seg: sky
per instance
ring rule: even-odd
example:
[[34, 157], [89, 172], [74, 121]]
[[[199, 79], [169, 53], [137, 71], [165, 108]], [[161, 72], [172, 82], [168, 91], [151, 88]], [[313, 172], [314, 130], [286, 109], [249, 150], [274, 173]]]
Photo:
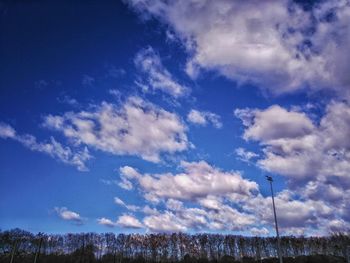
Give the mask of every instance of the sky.
[[275, 235], [270, 190], [266, 176], [272, 176], [279, 225], [282, 235], [325, 235], [350, 229], [350, 73], [350, 4], [349, 0], [307, 1], [278, 0], [260, 1], [197, 0], [179, 1], [137, 0], [107, 1], [54, 1], [4, 2], [0, 5], [0, 228], [4, 230], [18, 227], [29, 231], [53, 233], [82, 232], [146, 233], [159, 232], [216, 233], [267, 236]]

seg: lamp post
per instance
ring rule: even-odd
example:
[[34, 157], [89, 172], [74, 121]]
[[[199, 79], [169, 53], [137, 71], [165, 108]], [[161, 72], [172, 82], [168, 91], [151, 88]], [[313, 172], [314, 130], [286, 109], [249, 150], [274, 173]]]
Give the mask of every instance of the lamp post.
[[267, 179], [270, 183], [271, 192], [273, 208], [274, 216], [275, 225], [277, 240], [277, 249], [279, 260], [280, 263], [284, 263], [283, 262], [281, 251], [280, 239], [278, 227], [276, 211], [275, 207], [274, 194], [272, 185], [273, 179], [271, 176], [266, 176]]

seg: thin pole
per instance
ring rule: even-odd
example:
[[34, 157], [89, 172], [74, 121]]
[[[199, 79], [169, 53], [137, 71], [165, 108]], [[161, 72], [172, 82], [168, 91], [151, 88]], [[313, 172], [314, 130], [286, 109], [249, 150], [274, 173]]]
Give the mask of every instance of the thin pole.
[[277, 240], [277, 249], [279, 260], [280, 263], [284, 263], [283, 262], [281, 251], [281, 248], [279, 232], [278, 227], [276, 211], [275, 207], [274, 194], [272, 184], [273, 180], [272, 177], [268, 176], [266, 176], [267, 179], [270, 183], [271, 192], [273, 208], [274, 216], [275, 225]]

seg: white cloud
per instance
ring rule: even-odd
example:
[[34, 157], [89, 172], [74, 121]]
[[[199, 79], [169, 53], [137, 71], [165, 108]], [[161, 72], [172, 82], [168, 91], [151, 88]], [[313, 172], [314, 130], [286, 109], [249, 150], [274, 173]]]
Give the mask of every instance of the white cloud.
[[169, 199], [166, 204], [167, 210], [161, 211], [155, 211], [143, 219], [145, 226], [150, 230], [156, 232], [175, 232], [193, 230], [197, 230], [201, 231], [209, 229], [212, 230], [230, 230], [234, 231], [247, 229], [251, 225], [256, 223], [254, 216], [255, 215], [237, 211], [238, 210], [219, 202], [218, 209], [213, 209], [212, 205], [209, 207], [202, 201], [203, 207], [201, 208], [186, 207], [179, 200]]
[[[254, 82], [276, 94], [293, 91], [307, 87], [313, 90], [318, 90], [322, 88], [330, 88], [349, 95], [350, 78], [347, 72], [350, 62], [348, 48], [350, 41], [350, 5], [348, 1], [341, 1], [335, 0], [319, 2], [309, 11], [303, 10], [297, 3], [285, 0], [261, 1], [257, 0], [240, 2], [220, 0], [216, 1], [202, 1], [192, 0], [186, 1], [128, 0], [129, 5], [142, 14], [150, 14], [165, 23], [169, 24], [171, 28], [183, 42], [190, 55], [186, 70], [191, 77], [197, 77], [199, 69], [215, 70], [227, 77], [239, 82]], [[328, 20], [324, 18], [331, 13], [336, 19]]]
[[[279, 224], [282, 230], [292, 227], [317, 227], [322, 219], [326, 218], [330, 218], [334, 216], [334, 212], [333, 208], [322, 201], [318, 200], [316, 201], [308, 199], [301, 199], [288, 190], [284, 190], [276, 195], [275, 200], [278, 219]], [[270, 196], [264, 197], [260, 195], [248, 200], [243, 204], [244, 209], [253, 213], [259, 218], [261, 223], [267, 224], [273, 222], [272, 201]]]
[[166, 207], [170, 210], [174, 211], [178, 211], [182, 209], [183, 207], [183, 202], [182, 202], [178, 200], [172, 199], [168, 199], [166, 203]]
[[264, 227], [259, 229], [260, 228], [253, 227], [250, 231], [252, 235], [259, 236], [264, 236], [269, 234], [269, 230], [268, 229]]
[[335, 219], [328, 222], [327, 226], [328, 228], [330, 233], [335, 233], [344, 232], [344, 230], [349, 230], [350, 228], [350, 223], [340, 219]]
[[117, 223], [107, 218], [102, 217], [102, 218], [97, 219], [98, 224], [103, 225], [109, 227], [113, 227], [117, 226]]
[[[289, 187], [299, 199], [294, 199], [291, 194], [281, 193], [276, 202], [280, 210], [282, 224], [292, 227], [296, 227], [301, 229], [302, 225], [317, 226], [325, 231], [331, 231], [332, 226], [331, 221], [338, 219], [348, 223], [349, 218], [347, 216], [349, 210], [346, 204], [350, 201], [346, 198], [350, 193], [350, 180], [348, 176], [350, 172], [350, 144], [347, 139], [350, 134], [350, 108], [348, 104], [341, 102], [333, 102], [328, 105], [324, 114], [316, 124], [306, 114], [294, 111], [289, 111], [278, 106], [273, 106], [265, 110], [245, 109], [243, 122], [246, 127], [244, 138], [248, 140], [256, 140], [262, 145], [264, 154], [257, 162], [258, 166], [267, 171], [285, 176]], [[265, 207], [262, 203], [256, 207]], [[338, 224], [338, 226], [345, 226], [345, 224]], [[246, 120], [249, 115], [251, 120]]]
[[187, 120], [192, 123], [195, 124], [203, 126], [206, 126], [209, 122], [216, 128], [221, 128], [222, 126], [222, 124], [220, 120], [220, 116], [211, 112], [205, 111], [200, 111], [192, 109], [188, 114], [187, 116]]
[[[178, 83], [174, 78], [170, 72], [164, 67], [158, 54], [154, 51], [152, 47], [148, 47], [140, 51], [136, 56], [134, 60], [135, 65], [141, 72], [145, 73], [147, 82], [146, 83], [154, 90], [160, 90], [176, 98], [183, 96], [189, 93], [189, 88]], [[147, 85], [139, 83], [143, 88], [144, 91], [147, 91]]]
[[126, 190], [130, 190], [133, 189], [133, 185], [131, 181], [130, 180], [134, 179], [138, 179], [141, 175], [132, 167], [128, 166], [124, 166], [119, 169], [121, 177], [121, 180], [118, 185], [122, 188]]
[[159, 232], [183, 232], [187, 230], [187, 228], [179, 223], [178, 224], [178, 219], [173, 213], [169, 212], [165, 212], [164, 214], [153, 215], [145, 217], [143, 221], [146, 227], [152, 231]]
[[131, 182], [123, 177], [122, 178], [120, 182], [118, 182], [118, 185], [122, 188], [126, 190], [130, 190], [134, 188], [133, 187], [132, 182]]
[[123, 215], [119, 217], [116, 223], [120, 226], [126, 228], [142, 228], [143, 226], [141, 222], [138, 219], [131, 215], [125, 214], [123, 214]]
[[208, 195], [220, 195], [224, 196], [228, 194], [235, 193], [249, 196], [253, 192], [258, 190], [258, 186], [256, 183], [243, 178], [238, 172], [224, 172], [214, 167], [203, 161], [190, 163], [186, 162], [182, 162], [181, 165], [185, 172], [174, 175], [170, 173], [153, 175], [149, 174], [141, 174], [131, 167], [122, 167], [121, 169], [121, 177], [127, 180], [131, 179], [125, 174], [125, 169], [127, 168], [132, 175], [132, 179], [136, 181], [148, 200], [156, 202], [163, 198], [169, 198], [187, 200], [193, 200], [197, 198], [202, 198]]
[[250, 162], [251, 160], [252, 159], [257, 158], [259, 155], [253, 152], [249, 151], [248, 151], [245, 149], [241, 147], [240, 147], [236, 149], [235, 148], [235, 152], [239, 159], [240, 160], [244, 161], [245, 162]]
[[73, 98], [68, 95], [64, 95], [64, 96], [59, 97], [58, 96], [57, 101], [61, 103], [66, 104], [73, 106], [79, 106], [79, 102], [74, 98]]
[[[246, 140], [250, 139], [259, 140], [264, 142], [272, 140], [276, 140], [282, 138], [297, 138], [311, 133], [314, 127], [312, 122], [304, 113], [289, 111], [277, 105], [274, 105], [263, 111], [246, 109], [239, 109], [235, 110], [235, 115], [243, 120], [248, 126], [244, 133], [244, 137]], [[250, 122], [248, 119], [249, 115], [253, 118]]]
[[115, 203], [122, 206], [125, 206], [125, 202], [119, 198], [117, 197], [115, 197], [114, 200]]
[[135, 155], [152, 162], [160, 162], [160, 155], [164, 153], [169, 154], [186, 150], [190, 145], [187, 139], [186, 132], [186, 127], [177, 115], [164, 110], [138, 97], [130, 97], [124, 104], [119, 107], [116, 105], [104, 102], [100, 105], [96, 105], [91, 111], [72, 112], [68, 112], [61, 116], [57, 116], [49, 115], [45, 117], [44, 125], [52, 129], [60, 131], [77, 145], [82, 145], [91, 146], [102, 151], [118, 155]]
[[13, 138], [11, 139], [15, 138], [16, 134], [16, 131], [9, 125], [5, 123], [0, 123], [0, 138], [6, 139], [9, 138]]
[[77, 213], [69, 210], [65, 207], [55, 207], [54, 209], [58, 216], [64, 220], [71, 221], [72, 221], [78, 224], [82, 224], [84, 219]]
[[85, 162], [92, 158], [87, 148], [85, 147], [80, 150], [72, 150], [70, 147], [64, 146], [51, 137], [49, 142], [38, 142], [35, 136], [27, 134], [21, 135], [16, 133], [16, 131], [10, 126], [8, 124], [0, 123], [0, 137], [4, 139], [9, 138], [16, 141], [20, 143], [29, 149], [33, 151], [44, 153], [66, 164], [72, 165], [76, 167], [80, 171], [89, 171], [85, 164]]
[[278, 106], [272, 106], [265, 110], [250, 110], [252, 117], [251, 122], [246, 122], [246, 129], [244, 133], [244, 138], [248, 140], [252, 139], [261, 142], [264, 147], [265, 156], [257, 162], [264, 168], [271, 172], [279, 173], [293, 179], [318, 178], [330, 176], [343, 177], [344, 180], [349, 171], [350, 167], [348, 163], [350, 156], [350, 144], [346, 138], [350, 135], [350, 108], [346, 103], [333, 102], [328, 106], [324, 115], [318, 124], [313, 124], [309, 117], [303, 113], [298, 112], [288, 111]]
[[[152, 232], [173, 232], [193, 230], [197, 231], [210, 230], [249, 231], [254, 235], [268, 235], [268, 229], [273, 227], [272, 201], [270, 196], [262, 196], [256, 183], [242, 178], [238, 173], [219, 170], [202, 161], [192, 163], [182, 162], [183, 171], [176, 174], [167, 173], [159, 174], [144, 174], [129, 166], [121, 168], [121, 175], [143, 193], [146, 201], [156, 203], [161, 210], [147, 206], [137, 211], [144, 213], [143, 222], [143, 227]], [[301, 189], [297, 188], [295, 191], [285, 190], [276, 194], [275, 199], [279, 223], [283, 234], [326, 234], [337, 227], [347, 229], [347, 216], [350, 208], [346, 205], [349, 200], [345, 198], [350, 194], [336, 187], [328, 190], [332, 192], [332, 197], [336, 202], [321, 197], [315, 192], [318, 188], [308, 184]], [[117, 203], [124, 205], [123, 201], [118, 198]], [[333, 220], [342, 220], [342, 224]]]
[[209, 195], [204, 198], [199, 199], [198, 202], [202, 207], [209, 209], [218, 210], [222, 209], [222, 200], [221, 198], [216, 196]]
[[[246, 213], [223, 203], [225, 199], [233, 203], [238, 204], [244, 200], [251, 198], [258, 192], [258, 187], [256, 183], [245, 179], [237, 172], [225, 172], [217, 168], [210, 166], [205, 161], [191, 163], [185, 162], [181, 163], [182, 172], [175, 174], [168, 173], [160, 174], [143, 174], [130, 166], [120, 167], [120, 173], [122, 180], [126, 181], [138, 188], [143, 193], [146, 200], [155, 203], [165, 202], [166, 209], [162, 211], [146, 206], [145, 208], [140, 210], [147, 215], [143, 218], [144, 226], [151, 231], [160, 232], [169, 232], [186, 231], [191, 229], [202, 230], [206, 229], [219, 230], [240, 230], [245, 229], [250, 225], [255, 223], [255, 218], [252, 213]], [[183, 202], [188, 201], [197, 204], [202, 208], [192, 207], [186, 207]], [[120, 200], [116, 200], [120, 204], [125, 203]]]
[[124, 207], [128, 210], [135, 212], [136, 211], [140, 209], [138, 206], [133, 205], [129, 205], [124, 202], [124, 201], [117, 197], [115, 197], [114, 200], [115, 203]]

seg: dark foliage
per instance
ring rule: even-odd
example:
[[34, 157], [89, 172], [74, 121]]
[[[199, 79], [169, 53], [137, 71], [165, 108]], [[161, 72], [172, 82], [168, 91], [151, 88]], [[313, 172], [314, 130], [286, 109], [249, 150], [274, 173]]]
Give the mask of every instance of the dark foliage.
[[[19, 229], [0, 232], [0, 263], [25, 263], [30, 262], [43, 263], [153, 263], [161, 262], [202, 263], [268, 262], [279, 262], [276, 258], [276, 239], [269, 237], [265, 238], [237, 236], [233, 235], [203, 234], [190, 235], [182, 233], [166, 234], [149, 234], [145, 235], [135, 234], [126, 235], [122, 234], [116, 235], [112, 233], [99, 234], [93, 233], [68, 234], [60, 235], [48, 235], [40, 233], [36, 235]], [[330, 263], [346, 263], [346, 249], [350, 244], [350, 234], [335, 234], [327, 237], [296, 237], [290, 236], [282, 237], [281, 243], [284, 262], [317, 263], [321, 262]]]

